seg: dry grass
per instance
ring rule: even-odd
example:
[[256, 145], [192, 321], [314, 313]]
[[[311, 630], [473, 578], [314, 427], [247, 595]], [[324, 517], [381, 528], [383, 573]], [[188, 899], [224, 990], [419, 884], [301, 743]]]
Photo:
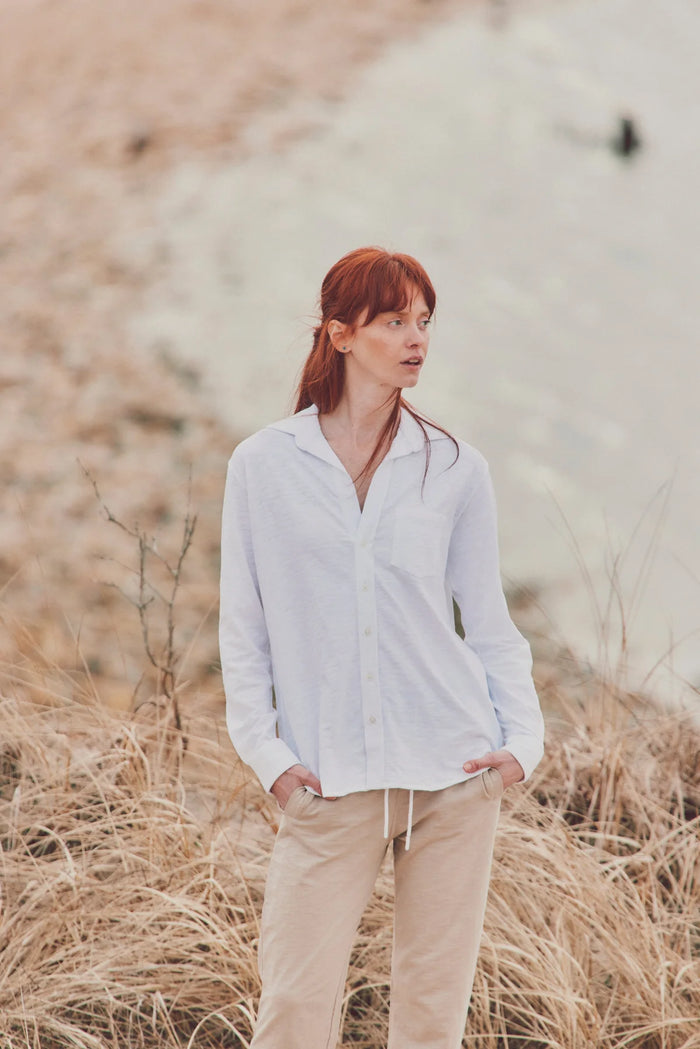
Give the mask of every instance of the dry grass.
[[[212, 724], [188, 722], [189, 748], [183, 763], [162, 704], [145, 705], [138, 715], [117, 718], [96, 704], [65, 700], [43, 707], [8, 685], [0, 702], [0, 825], [4, 894], [0, 928], [0, 1043], [4, 1048], [247, 1046], [258, 992], [255, 949], [267, 857], [274, 838], [275, 814], [268, 799], [248, 780]], [[469, 1024], [469, 1046], [497, 1049], [521, 1047], [687, 1049], [700, 1046], [700, 732], [683, 716], [631, 714], [598, 683], [598, 692], [560, 700], [567, 713], [551, 724], [548, 756], [527, 789], [509, 794], [501, 822], [488, 915]], [[391, 928], [391, 871], [384, 870], [363, 921], [347, 982], [345, 1043], [376, 1049], [385, 1037]]]

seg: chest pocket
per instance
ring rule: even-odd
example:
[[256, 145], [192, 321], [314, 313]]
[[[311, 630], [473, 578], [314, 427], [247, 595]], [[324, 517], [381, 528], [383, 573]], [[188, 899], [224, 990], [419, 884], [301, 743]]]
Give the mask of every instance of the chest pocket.
[[445, 570], [448, 536], [448, 521], [441, 514], [421, 508], [401, 512], [395, 520], [391, 551], [391, 565], [418, 577], [424, 577], [444, 574]]

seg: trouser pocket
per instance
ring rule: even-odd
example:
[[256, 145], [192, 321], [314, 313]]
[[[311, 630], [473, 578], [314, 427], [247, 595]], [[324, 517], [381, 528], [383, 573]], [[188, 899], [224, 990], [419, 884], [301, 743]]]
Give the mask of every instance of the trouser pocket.
[[310, 793], [303, 784], [294, 788], [287, 800], [283, 813], [287, 816], [295, 816], [303, 807], [307, 799], [307, 795]]
[[490, 767], [485, 769], [481, 776], [481, 783], [483, 792], [486, 798], [490, 800], [497, 800], [501, 798], [504, 792], [504, 784], [503, 779], [499, 771], [496, 768]]

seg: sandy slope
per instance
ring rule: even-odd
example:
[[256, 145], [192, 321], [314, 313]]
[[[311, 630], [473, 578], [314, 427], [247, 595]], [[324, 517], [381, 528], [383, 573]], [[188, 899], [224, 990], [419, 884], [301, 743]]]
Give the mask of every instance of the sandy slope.
[[[160, 175], [189, 156], [237, 157], [254, 150], [256, 119], [296, 100], [337, 97], [351, 84], [353, 72], [390, 42], [467, 5], [461, 0], [367, 0], [349, 5], [329, 5], [322, 0], [234, 0], [163, 0], [98, 4], [83, 0], [5, 0], [0, 11], [0, 117], [4, 147], [0, 186], [6, 214], [0, 245], [0, 278], [6, 293], [0, 306], [1, 357], [0, 470], [4, 492], [0, 554], [1, 612], [7, 628], [0, 635], [0, 655], [14, 667], [41, 648], [47, 664], [38, 683], [36, 659], [19, 671], [45, 696], [58, 672], [87, 661], [99, 692], [120, 705], [129, 703], [144, 665], [136, 616], [122, 596], [95, 583], [96, 577], [132, 585], [128, 571], [99, 561], [105, 555], [134, 566], [136, 546], [104, 521], [77, 459], [98, 479], [107, 503], [122, 520], [159, 532], [166, 550], [176, 551], [191, 465], [194, 503], [199, 519], [178, 620], [182, 647], [194, 641], [185, 676], [217, 691], [215, 623], [218, 523], [223, 472], [233, 438], [208, 416], [197, 396], [197, 376], [169, 361], [138, 357], [125, 336], [126, 321], [150, 278], [133, 251], [127, 264], [105, 245], [126, 238], [133, 246], [149, 221]], [[281, 120], [275, 132], [278, 143], [304, 129]]]

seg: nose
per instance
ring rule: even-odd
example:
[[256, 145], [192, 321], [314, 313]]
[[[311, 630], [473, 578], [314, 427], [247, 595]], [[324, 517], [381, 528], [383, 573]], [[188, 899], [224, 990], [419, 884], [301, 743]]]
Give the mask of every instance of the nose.
[[428, 338], [428, 334], [427, 330], [421, 327], [419, 323], [415, 322], [409, 326], [408, 335], [408, 343], [410, 347], [423, 346], [427, 346]]

